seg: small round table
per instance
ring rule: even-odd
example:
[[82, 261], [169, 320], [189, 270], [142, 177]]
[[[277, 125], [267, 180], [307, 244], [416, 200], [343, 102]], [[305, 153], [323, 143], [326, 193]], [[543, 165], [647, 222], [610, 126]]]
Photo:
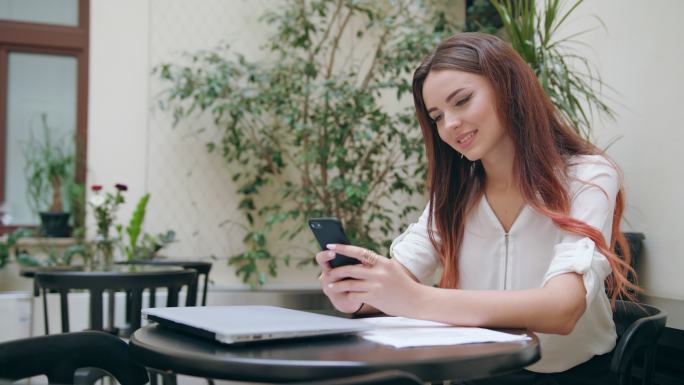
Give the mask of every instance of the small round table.
[[465, 345], [437, 346], [398, 349], [366, 340], [356, 335], [334, 336], [262, 342], [231, 346], [181, 333], [153, 324], [134, 331], [130, 339], [131, 353], [138, 362], [150, 368], [194, 376], [240, 381], [277, 382], [312, 381], [358, 375], [394, 369], [412, 373], [425, 381], [464, 380], [489, 377], [517, 371], [539, 360], [540, 356], [539, 341], [533, 333], [527, 333], [532, 339], [524, 342], [471, 344]]

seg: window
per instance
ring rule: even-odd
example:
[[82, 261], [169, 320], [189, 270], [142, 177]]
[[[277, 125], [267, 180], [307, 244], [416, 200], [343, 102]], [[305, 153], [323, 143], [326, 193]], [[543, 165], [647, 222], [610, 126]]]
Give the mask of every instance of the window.
[[10, 213], [13, 219], [11, 225], [0, 226], [0, 233], [11, 231], [18, 226], [37, 225], [39, 220], [30, 208], [26, 192], [24, 149], [29, 138], [43, 135], [44, 124], [49, 128], [51, 137], [60, 140], [66, 138], [68, 146], [72, 146], [76, 160], [75, 180], [81, 183], [85, 182], [85, 168], [87, 133], [88, 50], [89, 38], [89, 0], [0, 0], [0, 203], [5, 211]]

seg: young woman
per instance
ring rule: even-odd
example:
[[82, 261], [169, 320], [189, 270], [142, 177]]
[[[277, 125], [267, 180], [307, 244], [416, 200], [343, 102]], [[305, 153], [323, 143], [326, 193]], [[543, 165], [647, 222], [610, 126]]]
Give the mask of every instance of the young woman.
[[[394, 315], [468, 326], [522, 328], [537, 332], [541, 345], [542, 359], [520, 374], [523, 381], [546, 377], [537, 373], [571, 372], [571, 368], [607, 371], [607, 354], [614, 348], [616, 337], [610, 301], [626, 293], [629, 256], [621, 260], [613, 251], [617, 241], [623, 250], [628, 250], [619, 229], [624, 203], [619, 169], [600, 150], [576, 134], [551, 103], [529, 66], [509, 45], [493, 35], [462, 32], [442, 42], [414, 72], [413, 91], [417, 117], [423, 133], [429, 164], [429, 203], [419, 219], [392, 243], [389, 259], [357, 246], [332, 245], [315, 257], [322, 268], [321, 287], [338, 310], [349, 313], [381, 312]], [[359, 259], [363, 264], [332, 269], [328, 264], [336, 252]], [[443, 268], [438, 287], [433, 287], [430, 280], [438, 267]]]

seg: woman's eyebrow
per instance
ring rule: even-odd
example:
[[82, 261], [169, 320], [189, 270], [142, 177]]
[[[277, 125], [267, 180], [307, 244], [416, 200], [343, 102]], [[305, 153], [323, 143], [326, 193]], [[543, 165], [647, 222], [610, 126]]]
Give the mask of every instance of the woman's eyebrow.
[[[446, 97], [445, 102], [449, 103], [456, 95], [465, 89], [464, 87], [460, 88], [459, 88], [452, 92]], [[427, 110], [428, 114], [433, 111], [438, 109], [437, 107], [433, 107]]]

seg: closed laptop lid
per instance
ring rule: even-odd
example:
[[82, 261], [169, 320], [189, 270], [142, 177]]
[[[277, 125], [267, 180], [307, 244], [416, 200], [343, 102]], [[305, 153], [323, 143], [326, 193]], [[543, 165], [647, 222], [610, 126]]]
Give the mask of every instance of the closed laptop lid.
[[358, 332], [371, 329], [371, 326], [361, 321], [272, 306], [209, 306], [205, 307], [179, 307], [142, 309], [142, 314], [147, 319], [172, 328], [188, 332], [202, 337], [211, 338], [224, 343], [233, 343], [275, 339], [348, 333]]

